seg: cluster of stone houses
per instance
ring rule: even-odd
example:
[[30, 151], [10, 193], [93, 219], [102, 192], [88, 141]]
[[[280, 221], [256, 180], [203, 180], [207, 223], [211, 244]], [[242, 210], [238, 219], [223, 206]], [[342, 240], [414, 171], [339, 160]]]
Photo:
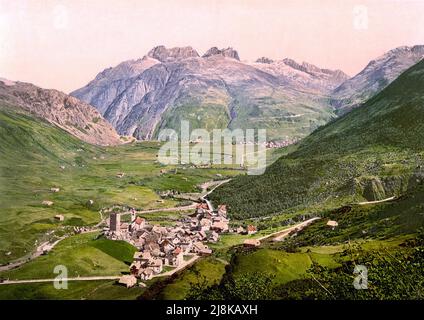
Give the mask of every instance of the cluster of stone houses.
[[293, 144], [297, 143], [300, 140], [296, 138], [291, 138], [293, 139], [288, 139], [277, 141], [270, 141], [265, 143], [266, 148], [281, 148], [286, 147]]
[[104, 233], [107, 238], [114, 240], [123, 240], [128, 242], [135, 246], [139, 251], [134, 254], [134, 260], [130, 267], [131, 275], [142, 280], [150, 280], [154, 275], [162, 272], [165, 266], [173, 267], [177, 267], [184, 263], [186, 255], [188, 257], [195, 255], [209, 255], [213, 251], [208, 247], [207, 243], [219, 241], [219, 234], [229, 230], [229, 222], [225, 205], [220, 205], [217, 211], [211, 211], [206, 203], [199, 203], [194, 213], [186, 216], [178, 221], [174, 226], [170, 227], [149, 224], [144, 218], [137, 216], [134, 210], [131, 213], [131, 221], [121, 223], [121, 213], [110, 213], [109, 226]]

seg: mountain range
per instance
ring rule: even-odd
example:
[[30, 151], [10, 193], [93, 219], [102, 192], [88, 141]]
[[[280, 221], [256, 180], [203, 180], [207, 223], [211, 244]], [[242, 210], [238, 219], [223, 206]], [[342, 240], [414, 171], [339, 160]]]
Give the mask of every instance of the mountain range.
[[[389, 52], [369, 64], [361, 73], [350, 79], [343, 73], [288, 59], [275, 61], [264, 56], [251, 63], [241, 61], [236, 50], [212, 48], [202, 56], [190, 47], [168, 49], [161, 46], [153, 49], [141, 59], [124, 62], [99, 74], [90, 84], [78, 91], [91, 104], [58, 91], [42, 89], [31, 84], [0, 79], [0, 213], [0, 261], [9, 270], [0, 274], [1, 279], [47, 279], [58, 260], [74, 261], [69, 270], [74, 274], [93, 276], [129, 271], [121, 253], [127, 251], [130, 262], [136, 249], [128, 251], [120, 244], [80, 231], [86, 228], [97, 230], [108, 213], [135, 206], [139, 213], [152, 207], [161, 211], [156, 214], [149, 210], [146, 218], [163, 226], [176, 223], [175, 210], [187, 202], [159, 195], [194, 192], [200, 183], [214, 179], [230, 179], [215, 189], [207, 182], [208, 197], [215, 206], [226, 204], [232, 228], [254, 226], [258, 236], [277, 234], [285, 242], [262, 243], [259, 247], [242, 249], [247, 238], [239, 234], [210, 245], [214, 251], [203, 266], [181, 270], [181, 277], [175, 280], [166, 278], [159, 286], [143, 288], [143, 298], [161, 298], [164, 291], [173, 286], [171, 292], [194, 291], [185, 285], [186, 275], [197, 277], [219, 264], [218, 288], [234, 288], [234, 284], [249, 283], [248, 292], [256, 282], [273, 288], [270, 298], [309, 298], [310, 288], [321, 288], [322, 282], [337, 299], [347, 292], [371, 292], [370, 296], [387, 299], [386, 292], [392, 292], [395, 299], [401, 298], [400, 290], [393, 290], [393, 279], [398, 280], [399, 271], [393, 265], [408, 265], [408, 297], [416, 298], [416, 280], [421, 274], [422, 259], [417, 261], [409, 252], [422, 253], [422, 240], [424, 185], [424, 61], [420, 57], [422, 47], [402, 47]], [[164, 166], [157, 161], [157, 152], [161, 145], [154, 141], [110, 147], [125, 140], [114, 130], [145, 139], [155, 138], [161, 127], [178, 127], [180, 119], [191, 119], [191, 126], [224, 127], [266, 127], [272, 138], [305, 137], [300, 141], [285, 148], [267, 150], [276, 161], [268, 166], [263, 175], [249, 176], [237, 167], [196, 168]], [[355, 290], [352, 286], [352, 270], [358, 261], [374, 268], [379, 263], [372, 290]], [[8, 284], [0, 297], [51, 298], [42, 287], [23, 287]], [[32, 262], [30, 252], [36, 246], [55, 243], [68, 236], [54, 250]], [[122, 297], [132, 290], [114, 291], [119, 287], [109, 281], [109, 287], [101, 286], [108, 294], [99, 298]], [[302, 221], [303, 226], [310, 217], [321, 218], [306, 228], [295, 226], [286, 230], [287, 225]], [[78, 288], [75, 298], [87, 297], [99, 288]], [[267, 282], [256, 278], [267, 273], [273, 277]], [[333, 283], [341, 269], [347, 277]], [[22, 259], [26, 264], [15, 269], [15, 259]], [[262, 263], [279, 260], [282, 267], [275, 268], [275, 263]], [[210, 293], [217, 285], [204, 289]], [[242, 278], [250, 273], [253, 278]], [[382, 257], [390, 254], [391, 260]]]
[[266, 57], [259, 58], [254, 62], [241, 61], [238, 52], [232, 48], [219, 49], [215, 46], [201, 56], [191, 47], [166, 48], [162, 45], [152, 49], [141, 59], [124, 61], [115, 67], [104, 70], [84, 87], [70, 94], [94, 106], [116, 129], [122, 135], [134, 136], [139, 139], [155, 139], [162, 128], [170, 128], [178, 130], [182, 119], [189, 120], [192, 128], [243, 128], [267, 128], [268, 140], [281, 140], [303, 138], [338, 115], [358, 106], [385, 87], [404, 71], [422, 58], [424, 51], [424, 46], [399, 47], [370, 62], [359, 74], [351, 78], [341, 71], [320, 68], [310, 63], [299, 63], [291, 59], [273, 60]]
[[163, 46], [154, 48], [141, 59], [126, 61], [113, 68], [108, 68], [100, 73], [86, 86], [70, 94], [96, 107], [121, 135], [131, 135], [141, 139], [155, 139], [160, 129], [171, 128], [178, 130], [182, 119], [189, 120], [192, 128], [268, 128], [269, 139], [301, 138], [330, 120], [334, 115], [328, 104], [329, 93], [349, 77], [339, 70], [322, 69], [307, 63], [300, 64], [290, 59], [275, 61], [265, 58], [259, 59], [253, 63], [241, 62], [236, 50], [231, 48], [221, 49], [214, 47], [201, 56], [192, 47], [174, 48], [168, 49]]
[[179, 130], [180, 120], [189, 120], [192, 128], [205, 128], [210, 130], [216, 128], [267, 128], [268, 140], [295, 140], [306, 137], [313, 131], [341, 115], [357, 107], [382, 90], [408, 68], [421, 60], [424, 54], [424, 45], [417, 46], [396, 48], [373, 60], [359, 73], [351, 78], [339, 70], [323, 69], [305, 62], [299, 63], [291, 59], [273, 60], [266, 57], [259, 58], [254, 62], [241, 61], [238, 52], [232, 48], [219, 49], [214, 46], [201, 56], [191, 47], [168, 48], [161, 46], [153, 48], [141, 59], [125, 61], [100, 73], [86, 86], [73, 92], [70, 96], [55, 90], [42, 89], [31, 84], [0, 79], [0, 94], [3, 101], [35, 114], [87, 142], [102, 145], [109, 145], [121, 143], [120, 135], [133, 136], [139, 139], [156, 139], [160, 130], [166, 128]]

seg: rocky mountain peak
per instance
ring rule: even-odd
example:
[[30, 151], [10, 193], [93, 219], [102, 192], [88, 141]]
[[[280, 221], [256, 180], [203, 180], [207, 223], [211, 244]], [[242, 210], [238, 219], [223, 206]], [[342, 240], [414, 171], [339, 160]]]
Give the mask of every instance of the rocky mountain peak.
[[287, 58], [283, 59], [283, 61], [285, 64], [297, 70], [302, 71], [308, 73], [316, 72], [320, 71], [320, 69], [314, 65], [304, 62], [301, 64], [297, 63], [295, 60]]
[[416, 45], [412, 47], [411, 50], [413, 52], [417, 52], [424, 55], [424, 45]]
[[4, 82], [2, 83], [7, 86], [12, 86], [16, 84], [16, 83], [17, 82], [13, 81], [0, 77], [0, 82]]
[[157, 60], [161, 62], [168, 62], [176, 60], [180, 60], [193, 57], [199, 57], [197, 51], [190, 46], [182, 47], [166, 48], [165, 46], [161, 45], [155, 47], [149, 51], [148, 56]]
[[340, 80], [341, 82], [344, 81], [348, 80], [351, 77], [341, 70], [338, 69], [336, 70], [323, 69], [324, 73], [326, 73], [330, 74], [336, 79]]
[[216, 47], [211, 47], [203, 56], [203, 57], [207, 57], [219, 55], [226, 57], [232, 58], [240, 61], [240, 59], [237, 51], [230, 47], [223, 49], [219, 49]]
[[424, 53], [424, 45], [417, 45], [413, 46], [403, 46], [395, 48], [389, 51], [388, 50], [388, 54], [392, 54], [413, 53]]
[[341, 112], [346, 112], [355, 107], [359, 106], [368, 99], [382, 90], [406, 70], [423, 59], [424, 53], [424, 45], [416, 45], [412, 47], [406, 46], [397, 47], [370, 61], [364, 69], [352, 78], [346, 81], [333, 91], [332, 105], [337, 108]]
[[403, 46], [392, 49], [382, 55], [378, 57], [374, 60], [371, 60], [367, 66], [371, 66], [376, 64], [383, 63], [388, 60], [391, 59], [407, 59], [412, 57], [414, 60], [422, 58], [424, 55], [424, 45], [416, 45], [411, 47], [409, 46]]
[[258, 58], [255, 62], [257, 63], [261, 63], [270, 64], [274, 62], [273, 60], [266, 57], [262, 57]]
[[335, 78], [335, 79], [342, 80], [346, 80], [350, 77], [342, 71], [338, 70], [322, 69], [312, 64], [306, 62], [302, 62], [302, 64], [297, 63], [296, 61], [292, 59], [287, 58], [283, 60], [285, 64], [295, 69], [312, 75], [321, 74], [325, 74]]

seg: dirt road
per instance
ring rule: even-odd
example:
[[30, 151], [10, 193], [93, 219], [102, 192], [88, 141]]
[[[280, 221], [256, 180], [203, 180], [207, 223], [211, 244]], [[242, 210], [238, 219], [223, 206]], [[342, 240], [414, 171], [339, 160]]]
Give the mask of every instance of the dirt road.
[[262, 237], [257, 240], [262, 241], [266, 239], [272, 237], [276, 237], [272, 240], [274, 241], [281, 241], [286, 237], [293, 231], [297, 230], [301, 230], [312, 223], [313, 222], [321, 218], [319, 217], [315, 217], [308, 220], [302, 222], [286, 229], [278, 231]]
[[[220, 186], [225, 183], [227, 183], [232, 179], [226, 179], [228, 180], [223, 180], [216, 183], [210, 190], [200, 197], [200, 199], [206, 202], [208, 206], [209, 210], [213, 211], [214, 209], [211, 202], [207, 199], [207, 196], [214, 191], [214, 190]], [[208, 186], [204, 188], [204, 191], [206, 191]], [[205, 184], [202, 186], [203, 187]]]
[[376, 204], [385, 202], [393, 200], [397, 197], [393, 196], [385, 199], [374, 201], [370, 201], [356, 203], [359, 205]]

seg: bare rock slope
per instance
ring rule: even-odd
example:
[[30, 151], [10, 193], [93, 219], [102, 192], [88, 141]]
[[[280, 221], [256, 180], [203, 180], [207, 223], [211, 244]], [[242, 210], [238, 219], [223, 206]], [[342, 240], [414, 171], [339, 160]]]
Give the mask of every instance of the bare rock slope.
[[345, 113], [354, 108], [359, 106], [367, 100], [384, 89], [401, 74], [409, 68], [424, 58], [424, 45], [418, 45], [410, 47], [405, 46], [392, 49], [381, 56], [369, 62], [367, 66], [359, 73], [350, 79], [344, 82], [332, 92], [332, 105], [337, 109], [338, 113]]
[[89, 143], [99, 145], [115, 145], [121, 143], [120, 137], [115, 130], [94, 107], [76, 98], [56, 90], [47, 89], [43, 89], [28, 83], [7, 81], [0, 78], [0, 101], [14, 107], [18, 107], [63, 129], [78, 138]]

